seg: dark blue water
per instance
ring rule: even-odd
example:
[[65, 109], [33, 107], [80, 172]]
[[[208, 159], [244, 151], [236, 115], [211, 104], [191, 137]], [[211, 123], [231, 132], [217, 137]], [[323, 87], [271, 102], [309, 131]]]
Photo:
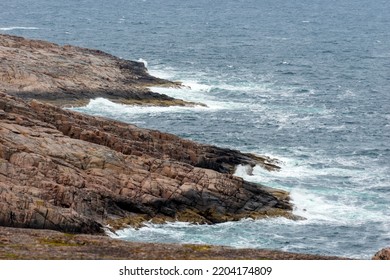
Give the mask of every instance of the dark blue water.
[[211, 243], [242, 247], [271, 248], [298, 252], [326, 254], [369, 259], [377, 250], [390, 244], [390, 2], [361, 0], [318, 1], [248, 0], [181, 1], [177, 0], [111, 1], [96, 0], [55, 2], [47, 0], [15, 0], [0, 2], [0, 32], [100, 49], [125, 58], [146, 61], [152, 74], [184, 82], [186, 89], [155, 89], [172, 96], [205, 103], [209, 108], [145, 108], [117, 105], [103, 99], [92, 100], [88, 106], [76, 110], [92, 114], [100, 114], [136, 124], [169, 132], [198, 141], [276, 157], [282, 161], [282, 171], [273, 174], [256, 167], [253, 176], [248, 176], [240, 166], [235, 174], [249, 180], [289, 190], [296, 206], [295, 212], [308, 220], [296, 222], [280, 219], [255, 221], [249, 220], [210, 226], [200, 226], [178, 223], [163, 225], [150, 225], [140, 230], [126, 230], [120, 233], [124, 239], [146, 241]]

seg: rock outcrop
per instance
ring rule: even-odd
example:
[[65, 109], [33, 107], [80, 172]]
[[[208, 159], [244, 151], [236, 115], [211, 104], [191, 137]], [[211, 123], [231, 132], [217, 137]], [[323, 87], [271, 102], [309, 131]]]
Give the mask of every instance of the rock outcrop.
[[69, 46], [61, 46], [47, 42], [0, 34], [0, 92], [0, 129], [0, 226], [54, 229], [59, 231], [92, 233], [101, 232], [103, 226], [108, 223], [116, 228], [128, 224], [137, 226], [144, 221], [151, 219], [155, 222], [175, 220], [203, 223], [215, 223], [248, 217], [283, 216], [293, 218], [288, 193], [245, 181], [232, 175], [236, 165], [241, 164], [251, 166], [258, 164], [269, 170], [279, 169], [273, 160], [268, 158], [196, 143], [168, 134], [102, 118], [88, 116], [60, 108], [44, 101], [59, 105], [86, 103], [91, 97], [104, 97], [118, 102], [163, 105], [189, 105], [185, 102], [152, 92], [146, 88], [151, 85], [176, 86], [180, 84], [150, 76], [142, 63], [124, 60], [99, 51]]
[[309, 260], [313, 259], [320, 260], [331, 259], [335, 260], [341, 258], [333, 256], [325, 256], [293, 253], [270, 250], [254, 249], [235, 249], [227, 247], [205, 245], [183, 244], [169, 244], [139, 243], [123, 241], [103, 236], [76, 234], [66, 234], [49, 230], [39, 230], [1, 227], [0, 225], [0, 260], [5, 259], [13, 259], [17, 260], [22, 259], [31, 260], [66, 259], [83, 260], [87, 259], [96, 260], [102, 259], [113, 260], [170, 260], [174, 259], [181, 260], [187, 259], [192, 260], [196, 259], [211, 260], [247, 260], [251, 259], [256, 260]]
[[0, 88], [7, 93], [15, 96], [40, 100], [63, 106], [74, 106], [86, 105], [91, 98], [102, 97], [118, 102], [129, 104], [147, 104], [163, 106], [174, 105], [193, 105], [193, 103], [183, 101], [150, 91], [147, 87], [152, 86], [161, 86], [176, 87], [181, 84], [157, 78], [149, 75], [143, 63], [121, 59], [101, 51], [71, 46], [63, 46], [39, 40], [29, 40], [19, 37], [0, 34]]
[[36, 101], [25, 101], [0, 92], [0, 225], [7, 226], [54, 229], [66, 232], [78, 232], [93, 233], [100, 232], [103, 225], [110, 223], [121, 226], [125, 223], [135, 224], [150, 219], [157, 221], [175, 220], [205, 223], [215, 223], [247, 217], [281, 216], [292, 217], [288, 193], [245, 181], [230, 174], [236, 164], [261, 164], [269, 168], [274, 168], [266, 159], [233, 151], [195, 143], [175, 136], [97, 117], [88, 116]]
[[375, 260], [390, 260], [390, 247], [386, 248], [385, 248], [379, 251], [374, 255], [372, 259]]

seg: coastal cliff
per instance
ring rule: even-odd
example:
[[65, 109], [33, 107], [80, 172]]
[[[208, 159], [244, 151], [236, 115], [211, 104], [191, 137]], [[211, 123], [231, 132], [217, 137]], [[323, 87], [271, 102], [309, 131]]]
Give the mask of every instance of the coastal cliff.
[[237, 164], [252, 166], [257, 164], [269, 170], [275, 170], [279, 167], [269, 158], [192, 142], [167, 133], [139, 128], [135, 126], [107, 119], [89, 116], [63, 109], [54, 105], [85, 104], [90, 98], [103, 97], [117, 102], [162, 105], [189, 105], [184, 101], [151, 92], [148, 85], [175, 86], [179, 84], [150, 76], [142, 63], [124, 60], [99, 51], [69, 46], [61, 46], [46, 42], [5, 35], [0, 36], [0, 225], [6, 226], [51, 229], [67, 232], [98, 233], [108, 224], [116, 229], [127, 225], [140, 226], [143, 221], [163, 222], [168, 221], [186, 221], [196, 223], [217, 223], [249, 217], [257, 218], [273, 216], [296, 217], [291, 213], [292, 207], [287, 192], [248, 182], [232, 174]]
[[[154, 244], [132, 243], [98, 235], [108, 228], [112, 230], [128, 226], [140, 227], [145, 220], [160, 223], [168, 221], [181, 221], [210, 224], [247, 218], [265, 218], [279, 215], [295, 220], [288, 192], [248, 182], [233, 175], [236, 165], [261, 166], [270, 171], [278, 171], [277, 161], [264, 157], [197, 143], [169, 134], [137, 127], [133, 125], [65, 110], [61, 107], [86, 105], [91, 98], [103, 97], [119, 103], [162, 106], [191, 106], [195, 104], [149, 91], [150, 86], [179, 87], [180, 83], [156, 78], [148, 74], [143, 63], [120, 59], [104, 52], [71, 46], [61, 46], [47, 42], [0, 34], [0, 259], [338, 259], [334, 257], [320, 256], [254, 249], [236, 249], [206, 245]], [[373, 259], [389, 259], [388, 248], [377, 253]]]
[[[247, 182], [230, 174], [195, 166], [200, 165], [210, 166], [220, 171], [229, 171], [226, 167], [234, 163], [255, 164], [255, 160], [250, 156], [237, 152], [194, 143], [169, 134], [143, 129], [130, 125], [102, 118], [88, 116], [36, 101], [27, 102], [0, 92], [0, 225], [19, 227], [44, 228], [70, 232], [96, 233], [107, 223], [120, 227], [126, 224], [135, 224], [154, 218], [156, 222], [174, 220], [204, 223], [216, 223], [248, 217], [284, 216], [293, 218], [288, 193], [286, 192]], [[231, 152], [230, 158], [225, 156]]]

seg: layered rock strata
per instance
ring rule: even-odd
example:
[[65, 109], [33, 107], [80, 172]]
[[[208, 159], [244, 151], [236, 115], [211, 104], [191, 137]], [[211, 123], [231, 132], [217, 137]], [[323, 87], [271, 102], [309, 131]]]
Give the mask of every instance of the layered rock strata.
[[66, 232], [100, 232], [102, 226], [111, 221], [122, 223], [136, 223], [151, 219], [158, 221], [177, 220], [204, 223], [213, 223], [249, 217], [261, 217], [278, 215], [292, 217], [288, 193], [245, 181], [228, 173], [235, 164], [253, 164], [267, 160], [233, 151], [195, 143], [175, 136], [97, 117], [87, 116], [36, 101], [29, 102], [1, 93], [0, 98], [0, 225], [7, 226], [54, 229]]

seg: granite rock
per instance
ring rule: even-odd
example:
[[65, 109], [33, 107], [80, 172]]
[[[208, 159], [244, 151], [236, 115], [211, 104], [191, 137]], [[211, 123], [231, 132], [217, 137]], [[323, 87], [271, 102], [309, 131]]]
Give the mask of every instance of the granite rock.
[[0, 92], [0, 225], [7, 226], [54, 229], [66, 232], [81, 232], [90, 233], [101, 232], [101, 228], [108, 223], [125, 219], [130, 225], [133, 220], [180, 220], [192, 222], [215, 223], [250, 217], [284, 216], [292, 218], [289, 193], [248, 182], [230, 174], [235, 164], [262, 164], [262, 158], [233, 151], [195, 143], [169, 134], [139, 128], [135, 126], [98, 117], [88, 116], [36, 101], [26, 101]]
[[145, 66], [142, 62], [133, 61], [122, 59], [101, 51], [67, 45], [63, 46], [39, 40], [31, 40], [20, 37], [0, 34], [0, 88], [7, 93], [18, 97], [40, 100], [63, 106], [75, 106], [86, 105], [91, 98], [103, 97], [115, 102], [130, 104], [144, 104], [164, 106], [175, 105], [194, 105], [194, 103], [176, 99], [148, 90], [149, 86], [172, 87], [179, 87], [180, 83], [157, 78], [149, 75]]

